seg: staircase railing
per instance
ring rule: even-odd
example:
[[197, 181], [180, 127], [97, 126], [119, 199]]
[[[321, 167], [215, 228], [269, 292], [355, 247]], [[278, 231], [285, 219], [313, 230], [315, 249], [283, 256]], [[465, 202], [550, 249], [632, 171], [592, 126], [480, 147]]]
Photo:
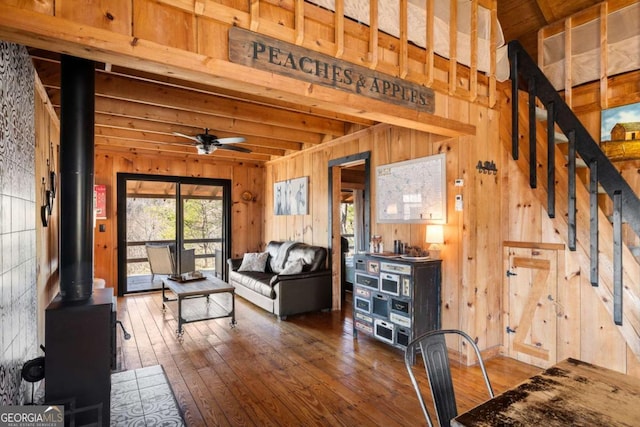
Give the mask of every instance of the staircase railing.
[[590, 277], [592, 285], [598, 286], [598, 193], [600, 186], [613, 201], [613, 317], [616, 324], [621, 326], [623, 317], [622, 300], [623, 287], [622, 278], [622, 223], [625, 222], [640, 237], [640, 199], [587, 131], [574, 113], [561, 97], [533, 60], [517, 41], [513, 41], [508, 44], [513, 98], [512, 107], [512, 156], [516, 161], [519, 157], [518, 112], [517, 92], [521, 89], [529, 94], [529, 181], [532, 188], [537, 187], [536, 132], [536, 98], [545, 106], [547, 117], [547, 208], [549, 216], [553, 218], [555, 214], [555, 143], [557, 136], [556, 125], [560, 128], [568, 143], [568, 171], [569, 175], [568, 202], [568, 247], [572, 250], [576, 250], [576, 171], [578, 156], [589, 169], [590, 217]]

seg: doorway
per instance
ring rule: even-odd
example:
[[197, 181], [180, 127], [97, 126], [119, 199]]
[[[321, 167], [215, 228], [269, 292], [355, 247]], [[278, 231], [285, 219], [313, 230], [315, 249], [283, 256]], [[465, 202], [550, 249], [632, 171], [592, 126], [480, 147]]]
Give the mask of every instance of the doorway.
[[353, 266], [353, 254], [364, 250], [370, 238], [370, 152], [361, 153], [329, 161], [329, 204], [331, 208], [329, 212], [329, 238], [331, 249], [329, 253], [331, 267], [334, 271], [333, 296], [333, 309], [341, 309], [345, 299], [349, 297], [348, 290], [352, 286]]
[[146, 245], [169, 245], [172, 256], [171, 269], [173, 273], [183, 273], [194, 270], [226, 280], [226, 270], [223, 262], [228, 256], [230, 245], [230, 227], [231, 209], [230, 192], [231, 184], [229, 180], [119, 173], [117, 181], [118, 217], [118, 295], [161, 289], [163, 279], [171, 272], [164, 271], [153, 275], [147, 255]]

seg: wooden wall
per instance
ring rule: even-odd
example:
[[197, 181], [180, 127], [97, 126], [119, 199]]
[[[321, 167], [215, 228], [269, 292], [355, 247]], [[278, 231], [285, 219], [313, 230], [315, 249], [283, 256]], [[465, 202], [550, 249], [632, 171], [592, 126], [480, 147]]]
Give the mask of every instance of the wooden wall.
[[41, 83], [36, 76], [35, 93], [35, 135], [36, 139], [35, 168], [36, 181], [34, 184], [36, 192], [36, 205], [37, 211], [33, 213], [36, 217], [37, 295], [38, 305], [38, 343], [44, 342], [44, 310], [59, 291], [58, 249], [59, 251], [58, 203], [59, 197], [54, 198], [54, 203], [48, 225], [44, 227], [40, 216], [40, 207], [45, 204], [45, 193], [48, 181], [49, 170], [53, 170], [57, 174], [59, 147], [60, 124]]
[[[132, 38], [136, 43], [148, 41], [160, 45], [200, 54], [215, 59], [228, 60], [228, 29], [237, 26], [292, 43], [394, 76], [402, 75], [403, 79], [421, 84], [425, 83], [436, 90], [485, 105], [493, 104], [494, 93], [489, 89], [495, 86], [495, 78], [489, 78], [483, 73], [471, 76], [468, 66], [449, 66], [448, 61], [411, 43], [404, 42], [381, 31], [373, 37], [367, 27], [347, 18], [340, 20], [342, 32], [338, 35], [335, 29], [336, 21], [333, 12], [309, 3], [286, 0], [263, 0], [250, 2], [234, 0], [180, 1], [172, 0], [116, 0], [106, 3], [100, 0], [88, 0], [81, 2], [74, 0], [43, 0], [39, 2], [8, 2], [22, 9], [29, 10]], [[480, 0], [480, 5], [489, 9], [494, 3], [490, 1]]]
[[[443, 327], [457, 327], [470, 332], [487, 353], [507, 352], [507, 337], [504, 332], [507, 303], [505, 296], [506, 276], [502, 253], [503, 242], [509, 241], [560, 247], [566, 243], [549, 218], [543, 205], [530, 189], [528, 178], [509, 157], [510, 131], [509, 110], [496, 111], [475, 106], [454, 110], [461, 116], [467, 115], [478, 131], [476, 136], [448, 139], [412, 130], [383, 125], [343, 137], [319, 149], [269, 163], [266, 168], [265, 209], [265, 242], [274, 239], [293, 239], [321, 245], [330, 245], [328, 225], [328, 160], [371, 150], [372, 166], [415, 158], [443, 152], [447, 153], [447, 184], [448, 220], [445, 229], [445, 246], [441, 255], [443, 259]], [[566, 249], [558, 250], [558, 274], [553, 303], [556, 325], [552, 337], [542, 337], [551, 340], [555, 360], [548, 363], [532, 357], [514, 356], [524, 361], [542, 366], [567, 357], [575, 357], [640, 377], [640, 363], [631, 351], [589, 282], [589, 272], [580, 267], [576, 254]], [[273, 182], [301, 176], [310, 176], [310, 214], [305, 216], [273, 216]], [[375, 180], [372, 180], [372, 234], [382, 234], [386, 248], [397, 238], [419, 246], [424, 238], [425, 225], [375, 224]], [[577, 111], [587, 127], [598, 135], [600, 111], [589, 106]], [[627, 92], [620, 99], [629, 102], [629, 78], [620, 76], [609, 85], [611, 93]], [[479, 174], [474, 168], [479, 160], [493, 160], [498, 168], [498, 175]], [[622, 172], [633, 183], [638, 184], [638, 161], [621, 163]], [[453, 207], [455, 194], [463, 194], [464, 212], [456, 212]], [[465, 179], [462, 189], [453, 186], [455, 178]]]
[[[630, 349], [618, 328], [600, 300], [600, 296], [591, 285], [589, 268], [581, 267], [578, 253], [566, 249], [558, 251], [558, 275], [553, 302], [548, 297], [546, 302], [552, 307], [550, 316], [546, 320], [556, 323], [555, 336], [540, 339], [551, 339], [556, 360], [573, 357], [640, 377], [640, 362]], [[549, 218], [544, 205], [529, 187], [528, 179], [513, 161], [509, 161], [505, 195], [507, 206], [503, 220], [508, 225], [505, 235], [505, 240], [518, 242], [548, 244], [565, 244], [565, 238]], [[574, 110], [581, 121], [597, 142], [600, 138], [599, 82], [575, 88], [573, 95]], [[608, 106], [614, 107], [640, 101], [640, 71], [610, 78], [608, 88]], [[632, 186], [640, 194], [639, 164], [637, 160], [614, 163]], [[503, 104], [501, 127], [501, 139], [510, 138], [510, 104]], [[532, 357], [510, 355], [515, 358], [541, 366], [548, 365], [543, 360]], [[601, 204], [606, 215], [610, 203], [606, 202]], [[505, 296], [502, 301], [506, 312], [508, 303]], [[539, 168], [541, 181], [543, 169]], [[505, 142], [505, 146], [511, 145], [509, 140]], [[508, 280], [503, 276], [506, 288]], [[527, 135], [520, 134], [521, 139]], [[624, 268], [635, 267], [630, 265]]]
[[[372, 171], [379, 165], [422, 157], [439, 153], [446, 153], [447, 208], [448, 213], [445, 228], [445, 245], [441, 253], [443, 261], [443, 306], [442, 327], [462, 328], [478, 339], [481, 348], [496, 351], [502, 340], [501, 301], [501, 258], [496, 252], [502, 241], [503, 224], [501, 220], [505, 187], [504, 172], [506, 155], [498, 139], [499, 112], [470, 104], [459, 103], [449, 111], [477, 125], [477, 136], [449, 139], [413, 130], [385, 125], [378, 125], [338, 139], [319, 148], [267, 163], [265, 187], [265, 216], [264, 241], [284, 239], [296, 240], [329, 247], [328, 161], [370, 150]], [[310, 210], [308, 215], [273, 216], [273, 184], [281, 180], [309, 176], [309, 190]], [[372, 179], [372, 222], [371, 233], [381, 235], [386, 248], [392, 248], [395, 238], [424, 248], [425, 224], [376, 224], [375, 219], [375, 179]], [[496, 162], [498, 175], [479, 174], [475, 167], [479, 160]], [[463, 194], [464, 208], [461, 213], [454, 210], [455, 194]], [[464, 179], [464, 187], [453, 187], [456, 178]], [[339, 295], [339, 281], [334, 279], [334, 295]], [[333, 307], [338, 308], [336, 298]]]
[[[231, 180], [232, 190], [232, 244], [231, 253], [234, 258], [248, 252], [253, 252], [263, 246], [261, 240], [263, 225], [263, 217], [264, 168], [256, 164], [211, 160], [204, 156], [185, 155], [180, 157], [145, 155], [127, 152], [97, 150], [95, 160], [95, 183], [107, 185], [107, 220], [98, 220], [94, 235], [94, 273], [96, 277], [105, 278], [107, 286], [117, 287], [117, 227], [116, 216], [117, 196], [116, 192], [117, 182], [117, 173], [122, 172], [131, 173], [227, 179]], [[242, 192], [248, 190], [256, 196], [254, 201], [244, 201], [241, 197]], [[98, 232], [98, 225], [105, 225], [106, 232]]]

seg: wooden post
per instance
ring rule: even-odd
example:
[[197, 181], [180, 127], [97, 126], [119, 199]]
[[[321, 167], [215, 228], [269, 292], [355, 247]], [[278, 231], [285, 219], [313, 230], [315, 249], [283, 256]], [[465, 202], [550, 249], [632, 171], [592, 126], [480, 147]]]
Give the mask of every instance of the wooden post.
[[304, 0], [295, 0], [294, 20], [295, 24], [294, 23], [295, 31], [295, 45], [302, 45], [304, 40]]
[[489, 84], [489, 107], [491, 108], [495, 106], [496, 100], [496, 73], [497, 67], [496, 63], [497, 35], [498, 22], [497, 13], [497, 0], [492, 0], [491, 7], [491, 18], [490, 41], [490, 61]]
[[377, 67], [378, 61], [378, 39], [379, 41], [378, 32], [378, 0], [370, 0], [370, 24], [369, 53], [369, 68], [374, 69]]
[[[478, 0], [472, 0], [471, 5], [470, 47], [470, 70], [469, 93], [469, 101], [474, 102], [477, 97], [478, 73], [478, 68], [477, 64], [478, 60], [478, 6]], [[493, 27], [493, 22], [490, 23]]]
[[564, 86], [565, 94], [565, 102], [571, 109], [572, 105], [572, 18], [570, 17], [565, 20], [565, 60], [564, 64], [565, 78]]
[[449, 31], [450, 35], [449, 46], [449, 93], [453, 95], [456, 91], [457, 83], [457, 0], [450, 0], [450, 12]]
[[344, 53], [344, 0], [335, 0], [335, 11], [334, 15], [335, 21], [335, 46], [336, 44], [335, 57], [340, 59]]
[[259, 26], [259, 18], [260, 20], [259, 11], [259, 0], [250, 0], [250, 29], [253, 31], [257, 31]]
[[408, 28], [407, 24], [408, 18], [408, 0], [400, 0], [399, 5], [399, 34], [400, 42], [399, 65], [399, 74], [400, 78], [406, 78], [408, 71]]
[[433, 82], [434, 78], [434, 51], [433, 47], [434, 41], [434, 4], [435, 0], [426, 0], [426, 30], [425, 41], [426, 39], [425, 65], [426, 85], [430, 87]]
[[607, 34], [608, 30], [608, 1], [603, 1], [600, 6], [600, 109], [608, 109], [608, 38]]

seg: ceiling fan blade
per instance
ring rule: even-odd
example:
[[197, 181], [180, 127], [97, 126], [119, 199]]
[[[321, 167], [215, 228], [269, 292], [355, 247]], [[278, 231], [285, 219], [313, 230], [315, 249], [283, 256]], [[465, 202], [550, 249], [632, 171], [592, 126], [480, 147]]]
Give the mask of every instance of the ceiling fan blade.
[[229, 137], [225, 138], [219, 138], [215, 141], [220, 144], [230, 144], [244, 142], [246, 138], [242, 137]]
[[221, 145], [217, 148], [231, 150], [242, 152], [245, 153], [251, 153], [251, 150], [247, 149], [243, 147], [231, 145]]
[[200, 142], [199, 141], [196, 137], [187, 135], [177, 132], [173, 132], [173, 135], [182, 137], [196, 141]]

